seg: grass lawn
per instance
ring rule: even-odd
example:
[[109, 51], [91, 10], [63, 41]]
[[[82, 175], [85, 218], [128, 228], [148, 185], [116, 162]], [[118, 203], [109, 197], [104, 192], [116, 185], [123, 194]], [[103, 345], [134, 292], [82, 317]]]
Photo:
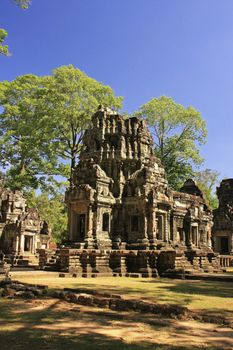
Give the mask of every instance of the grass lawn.
[[[228, 326], [190, 320], [179, 320], [162, 318], [158, 316], [133, 312], [120, 312], [68, 303], [64, 301], [55, 299], [37, 299], [33, 300], [7, 299], [0, 299], [0, 350], [121, 350], [228, 350], [233, 349], [233, 329]], [[209, 313], [225, 314], [230, 317], [233, 313], [232, 288], [232, 283], [154, 279], [110, 278], [59, 278], [56, 273], [34, 272], [14, 272], [11, 277], [23, 282], [47, 285], [51, 288], [78, 287], [103, 291], [113, 291], [127, 297], [134, 297], [164, 303], [178, 303], [193, 309], [202, 309]]]
[[29, 272], [25, 273], [19, 272], [12, 273], [13, 278], [20, 280], [23, 282], [43, 284], [47, 285], [52, 288], [65, 288], [63, 287], [94, 289], [102, 291], [113, 291], [127, 297], [134, 297], [161, 303], [177, 303], [181, 305], [186, 306], [191, 309], [202, 309], [228, 311], [233, 311], [233, 283], [229, 282], [180, 280], [162, 279], [134, 278], [114, 277], [102, 278], [104, 277], [90, 278], [59, 278], [56, 274], [39, 272], [35, 274]]

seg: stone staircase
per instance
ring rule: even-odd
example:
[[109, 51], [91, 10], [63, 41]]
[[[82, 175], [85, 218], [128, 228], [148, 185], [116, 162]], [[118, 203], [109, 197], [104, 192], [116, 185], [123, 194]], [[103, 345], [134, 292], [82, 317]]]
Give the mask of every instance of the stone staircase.
[[40, 249], [38, 253], [39, 255], [39, 268], [46, 271], [58, 271], [60, 267], [60, 252], [57, 250], [48, 250]]
[[[184, 256], [177, 256], [175, 259], [175, 264], [174, 268], [177, 270], [182, 270], [186, 272], [184, 273], [192, 273], [194, 269], [194, 267], [188, 259]], [[198, 270], [201, 270], [199, 269], [201, 268], [197, 267]]]
[[6, 263], [11, 265], [11, 267], [24, 268], [33, 268], [37, 269], [39, 266], [39, 256], [35, 254], [25, 252], [25, 253], [16, 255], [10, 254], [5, 255], [4, 260]]

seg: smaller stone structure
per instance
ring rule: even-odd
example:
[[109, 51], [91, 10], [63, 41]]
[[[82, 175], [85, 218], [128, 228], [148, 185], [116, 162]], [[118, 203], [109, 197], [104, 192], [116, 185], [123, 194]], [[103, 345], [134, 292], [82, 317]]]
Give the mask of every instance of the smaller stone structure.
[[4, 188], [0, 188], [0, 249], [5, 253], [13, 256], [22, 255], [31, 255], [35, 254], [37, 249], [42, 248], [47, 249], [50, 239], [50, 231], [46, 222], [41, 219], [37, 209], [29, 209], [26, 205], [26, 200], [23, 196], [22, 192], [18, 191], [13, 192]]
[[213, 242], [214, 250], [222, 254], [233, 254], [233, 179], [223, 179], [220, 185], [217, 189], [217, 194], [219, 201], [219, 207], [213, 212], [214, 216], [213, 237]]

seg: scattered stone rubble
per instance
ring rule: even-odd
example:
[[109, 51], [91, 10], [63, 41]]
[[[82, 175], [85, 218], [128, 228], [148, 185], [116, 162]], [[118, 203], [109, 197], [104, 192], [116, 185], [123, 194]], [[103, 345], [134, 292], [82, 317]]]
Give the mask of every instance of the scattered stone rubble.
[[206, 312], [197, 312], [190, 310], [186, 307], [176, 304], [162, 304], [136, 299], [123, 298], [121, 295], [112, 293], [101, 292], [93, 290], [89, 290], [82, 288], [70, 289], [72, 288], [65, 288], [62, 290], [58, 290], [50, 289], [46, 286], [42, 285], [36, 285], [23, 283], [6, 278], [0, 281], [0, 298], [2, 297], [8, 299], [29, 299], [55, 298], [63, 300], [70, 303], [96, 308], [108, 309], [113, 311], [122, 312], [137, 312], [154, 315], [161, 317], [185, 320], [186, 319], [193, 319], [206, 322], [230, 326], [233, 327], [232, 320], [219, 314], [213, 315]]
[[11, 280], [12, 279], [6, 279], [0, 282], [0, 296], [7, 298], [17, 298], [32, 299], [40, 297], [51, 297], [61, 299], [73, 303], [83, 305], [103, 308], [107, 308], [118, 311], [132, 311], [156, 314], [161, 314], [165, 316], [174, 318], [175, 317], [180, 318], [187, 317], [189, 310], [185, 307], [173, 304], [160, 304], [148, 302], [140, 300], [123, 299], [120, 295], [116, 294], [98, 292], [93, 290], [77, 289], [49, 290], [46, 286], [26, 284]]

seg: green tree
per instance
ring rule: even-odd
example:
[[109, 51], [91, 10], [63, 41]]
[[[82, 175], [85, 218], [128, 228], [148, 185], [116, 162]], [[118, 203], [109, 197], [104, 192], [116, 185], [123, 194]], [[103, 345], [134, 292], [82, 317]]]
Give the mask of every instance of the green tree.
[[60, 243], [67, 237], [67, 211], [66, 207], [64, 203], [63, 196], [62, 194], [58, 193], [52, 196], [48, 196], [48, 194], [44, 192], [37, 196], [36, 196], [34, 191], [28, 197], [28, 201], [29, 207], [37, 208], [42, 219], [48, 222], [49, 226], [51, 230], [53, 242]]
[[0, 106], [4, 109], [0, 116], [0, 164], [7, 169], [6, 184], [13, 189], [22, 189], [27, 191], [38, 188], [52, 190], [57, 182], [56, 174], [67, 178], [75, 167], [81, 147], [84, 130], [88, 127], [91, 117], [100, 104], [117, 108], [121, 106], [121, 98], [115, 97], [112, 89], [98, 82], [72, 66], [64, 66], [55, 70], [52, 76], [39, 77], [32, 75], [27, 75], [17, 78], [11, 82], [0, 82]]
[[218, 206], [218, 199], [216, 193], [216, 188], [219, 183], [219, 176], [220, 174], [216, 171], [210, 169], [206, 169], [202, 171], [200, 171], [195, 173], [195, 177], [194, 179], [199, 188], [201, 189], [208, 203], [212, 209], [216, 209]]
[[29, 5], [31, 4], [31, 0], [13, 0], [20, 8], [24, 9], [28, 9]]
[[122, 105], [122, 97], [115, 97], [113, 90], [108, 86], [104, 85], [89, 77], [79, 69], [70, 65], [68, 66], [63, 66], [54, 70], [47, 86], [48, 90], [45, 102], [47, 108], [46, 112], [49, 117], [50, 123], [50, 132], [53, 138], [53, 142], [57, 155], [64, 161], [69, 161], [71, 174], [77, 162], [82, 143], [82, 138], [85, 130], [88, 126], [92, 116], [99, 105], [107, 106], [113, 109], [119, 109]]
[[154, 98], [140, 107], [138, 112], [135, 113], [146, 120], [152, 132], [155, 144], [155, 153], [161, 160], [165, 168], [168, 180], [170, 184], [174, 189], [178, 189], [187, 178], [193, 176], [193, 166], [201, 164], [203, 160], [200, 155], [198, 146], [199, 146], [205, 142], [207, 134], [205, 123], [199, 112], [192, 107], [185, 108], [181, 105], [174, 102], [170, 97], [163, 96], [159, 98]]
[[45, 87], [47, 79], [31, 75], [27, 75], [17, 78], [11, 82], [4, 82], [0, 83], [0, 105], [3, 110], [0, 116], [0, 165], [7, 170], [6, 177], [6, 185], [12, 189], [29, 190], [32, 188], [44, 187], [49, 183], [54, 184], [54, 175], [61, 175], [64, 171], [65, 165], [58, 165], [56, 156], [53, 151], [50, 141], [51, 141], [48, 126], [48, 118], [43, 112], [44, 101], [47, 91]]
[[[8, 34], [6, 30], [4, 29], [0, 29], [0, 54], [2, 54], [8, 56], [9, 56], [9, 49], [8, 45], [4, 45], [4, 42]], [[19, 6], [19, 7], [23, 9], [27, 9], [29, 6], [31, 2], [30, 0], [14, 0], [14, 3]]]
[[5, 56], [9, 55], [9, 50], [8, 45], [5, 45], [3, 44], [8, 34], [6, 30], [2, 29], [0, 29], [0, 54], [7, 55]]

